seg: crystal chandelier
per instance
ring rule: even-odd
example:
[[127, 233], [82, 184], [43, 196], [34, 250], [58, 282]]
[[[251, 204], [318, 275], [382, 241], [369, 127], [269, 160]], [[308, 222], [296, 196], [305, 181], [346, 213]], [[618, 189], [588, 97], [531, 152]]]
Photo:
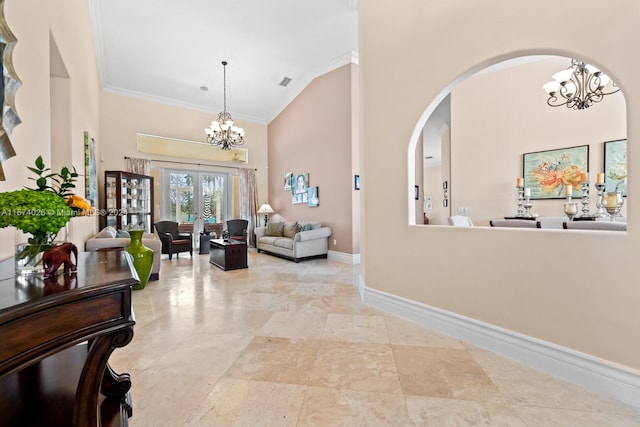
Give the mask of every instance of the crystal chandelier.
[[618, 92], [620, 89], [612, 82], [608, 76], [592, 65], [572, 59], [570, 67], [553, 75], [553, 80], [543, 85], [543, 89], [548, 93], [549, 97], [547, 101], [548, 106], [556, 107], [565, 105], [569, 108], [580, 110], [590, 107], [593, 103], [600, 102], [605, 96]]
[[212, 121], [210, 127], [205, 129], [205, 133], [207, 134], [206, 141], [214, 146], [219, 146], [224, 150], [229, 150], [237, 145], [242, 145], [244, 142], [244, 131], [242, 128], [235, 126], [231, 116], [226, 109], [226, 61], [222, 61], [223, 69], [223, 83], [224, 95], [223, 112], [220, 112], [216, 120]]

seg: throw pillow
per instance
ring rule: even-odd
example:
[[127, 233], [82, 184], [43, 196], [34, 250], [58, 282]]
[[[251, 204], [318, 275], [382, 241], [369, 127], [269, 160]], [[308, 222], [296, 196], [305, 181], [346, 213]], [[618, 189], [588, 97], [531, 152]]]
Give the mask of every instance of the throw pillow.
[[284, 224], [282, 233], [283, 237], [293, 238], [295, 235], [297, 231], [297, 227], [298, 223], [296, 222], [289, 222]]
[[278, 237], [282, 237], [282, 233], [284, 224], [283, 222], [279, 222], [277, 223], [271, 223], [267, 224], [267, 227], [265, 232], [265, 236]]
[[99, 232], [96, 236], [96, 238], [115, 238], [117, 233], [116, 229], [115, 228], [111, 226], [107, 226]]
[[312, 230], [312, 225], [310, 224], [306, 224], [302, 227], [301, 231], [307, 231]]
[[130, 235], [128, 231], [124, 230], [117, 230], [116, 235], [117, 238], [130, 238]]

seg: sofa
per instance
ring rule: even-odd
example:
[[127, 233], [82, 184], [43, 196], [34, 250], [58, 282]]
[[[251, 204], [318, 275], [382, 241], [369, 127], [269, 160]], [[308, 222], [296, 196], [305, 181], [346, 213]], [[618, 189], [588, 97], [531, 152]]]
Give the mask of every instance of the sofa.
[[[125, 231], [121, 230], [117, 230], [113, 227], [107, 226], [98, 233], [90, 238], [85, 243], [85, 251], [90, 252], [99, 251], [125, 249], [130, 243], [130, 239]], [[154, 258], [151, 273], [149, 280], [159, 280], [160, 266], [162, 244], [156, 233], [144, 233], [142, 240], [143, 244], [154, 251]]]
[[291, 221], [282, 221], [280, 222], [272, 222], [263, 227], [255, 227], [256, 245], [257, 251], [271, 254], [289, 259], [298, 262], [302, 259], [309, 258], [327, 258], [328, 252], [328, 240], [332, 233], [331, 227], [322, 226], [320, 222], [309, 221], [305, 222]]

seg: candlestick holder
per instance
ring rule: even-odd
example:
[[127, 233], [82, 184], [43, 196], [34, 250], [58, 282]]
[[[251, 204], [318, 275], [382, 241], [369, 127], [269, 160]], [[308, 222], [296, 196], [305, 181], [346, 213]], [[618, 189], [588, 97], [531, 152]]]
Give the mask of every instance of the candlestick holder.
[[604, 218], [609, 217], [605, 208], [604, 203], [604, 195], [605, 183], [595, 183], [594, 185], [597, 191], [596, 205], [597, 209], [596, 214], [595, 212], [594, 217], [599, 218]]
[[526, 211], [524, 215], [527, 218], [533, 218], [533, 216], [531, 213], [532, 204], [530, 202], [530, 196], [526, 195], [528, 196], [525, 196], [525, 201], [523, 205]]
[[578, 217], [583, 218], [591, 218], [592, 216], [590, 212], [589, 205], [589, 181], [584, 181], [580, 183], [582, 195], [581, 196], [582, 212], [576, 216]]
[[525, 199], [524, 194], [524, 186], [516, 186], [518, 198], [518, 206], [517, 210], [516, 217], [525, 217], [525, 210], [524, 203]]
[[564, 204], [564, 212], [567, 217], [571, 222], [576, 215], [578, 211], [578, 207], [576, 202], [572, 202], [572, 195], [567, 193], [566, 197], [566, 201]]

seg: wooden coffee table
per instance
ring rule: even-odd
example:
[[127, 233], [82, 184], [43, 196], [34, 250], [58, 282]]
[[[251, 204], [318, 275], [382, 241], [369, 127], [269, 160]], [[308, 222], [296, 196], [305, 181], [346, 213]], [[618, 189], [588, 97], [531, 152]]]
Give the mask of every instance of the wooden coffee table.
[[215, 265], [224, 270], [228, 270], [248, 268], [247, 261], [247, 246], [245, 242], [231, 239], [227, 241], [220, 239], [211, 239], [209, 243], [210, 245], [210, 263]]

